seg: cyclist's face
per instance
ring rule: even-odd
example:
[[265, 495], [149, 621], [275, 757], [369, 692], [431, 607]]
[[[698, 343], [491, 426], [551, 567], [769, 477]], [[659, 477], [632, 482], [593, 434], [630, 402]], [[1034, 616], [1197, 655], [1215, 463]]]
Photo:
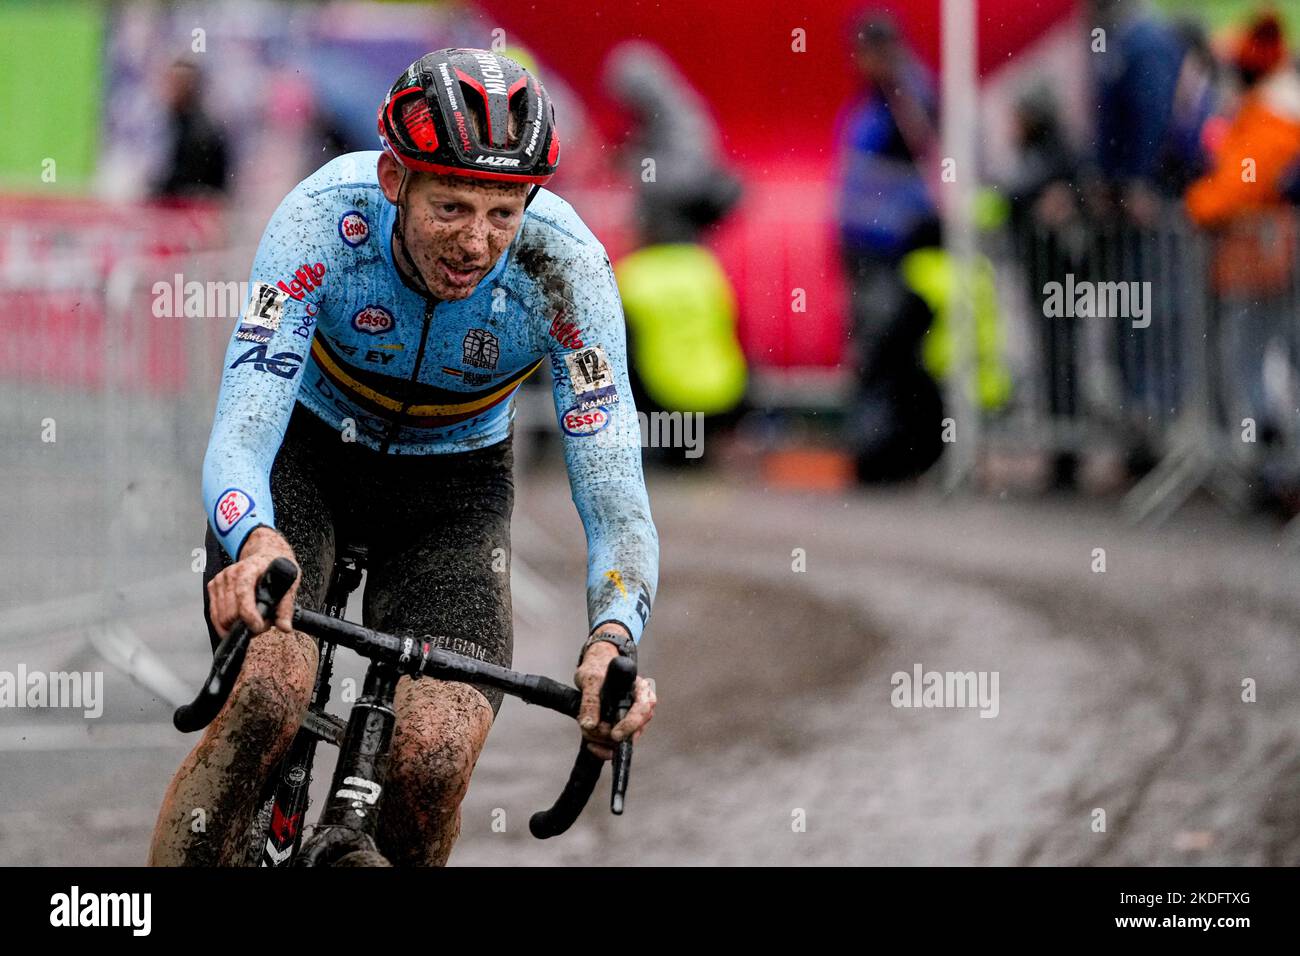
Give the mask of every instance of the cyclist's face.
[[420, 175], [408, 184], [404, 217], [405, 242], [429, 289], [439, 299], [453, 301], [468, 297], [510, 244], [521, 226], [529, 184], [479, 183], [469, 179], [427, 175]]

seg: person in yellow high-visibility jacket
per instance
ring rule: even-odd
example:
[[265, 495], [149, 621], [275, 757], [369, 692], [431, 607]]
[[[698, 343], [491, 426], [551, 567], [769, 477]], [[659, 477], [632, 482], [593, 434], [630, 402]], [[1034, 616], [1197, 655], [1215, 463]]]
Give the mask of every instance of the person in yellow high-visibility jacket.
[[[933, 321], [922, 342], [921, 353], [924, 367], [938, 381], [945, 382], [955, 365], [957, 342], [950, 324], [948, 307], [954, 281], [951, 257], [943, 248], [926, 247], [905, 255], [899, 266], [905, 284], [927, 303], [933, 315]], [[998, 411], [1008, 403], [1012, 390], [1012, 378], [1003, 355], [1003, 331], [997, 307], [993, 266], [986, 257], [976, 256], [971, 273], [971, 292], [974, 310], [975, 330], [974, 381], [970, 399], [985, 412]]]
[[748, 380], [747, 364], [736, 334], [737, 310], [733, 288], [713, 252], [695, 243], [668, 243], [646, 246], [622, 258], [614, 268], [622, 298], [629, 336], [630, 373], [637, 409], [703, 413], [720, 421], [740, 409]]

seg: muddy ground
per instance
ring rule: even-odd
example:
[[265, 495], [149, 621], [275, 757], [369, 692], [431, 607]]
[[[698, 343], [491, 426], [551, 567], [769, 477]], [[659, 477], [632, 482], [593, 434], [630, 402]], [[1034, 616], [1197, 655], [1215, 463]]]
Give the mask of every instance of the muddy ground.
[[[1127, 529], [1109, 502], [941, 497], [935, 492], [803, 494], [771, 491], [744, 476], [653, 476], [650, 491], [664, 551], [659, 596], [642, 651], [642, 671], [656, 679], [660, 711], [636, 750], [627, 813], [615, 819], [600, 800], [568, 835], [542, 843], [527, 834], [526, 817], [557, 793], [576, 750], [576, 733], [560, 717], [507, 700], [474, 776], [452, 865], [659, 864], [1300, 864], [1300, 566], [1272, 528], [1195, 505], [1159, 531]], [[189, 744], [169, 726], [170, 704], [123, 676], [75, 630], [0, 648], [0, 667], [105, 670], [105, 715], [89, 721], [61, 711], [0, 710], [0, 864], [138, 864], [144, 860], [159, 797]], [[585, 630], [582, 532], [561, 473], [546, 470], [520, 480], [516, 527], [516, 667], [568, 679]], [[194, 590], [124, 622], [185, 684], [196, 687], [210, 659]], [[902, 708], [891, 705], [891, 674], [923, 669], [998, 673], [998, 715], [987, 719], [973, 708]], [[336, 679], [361, 673], [342, 651]], [[333, 762], [318, 763], [317, 794]], [[1105, 549], [1105, 572], [1095, 572], [1097, 548]], [[1242, 701], [1247, 680], [1254, 682], [1255, 701]]]

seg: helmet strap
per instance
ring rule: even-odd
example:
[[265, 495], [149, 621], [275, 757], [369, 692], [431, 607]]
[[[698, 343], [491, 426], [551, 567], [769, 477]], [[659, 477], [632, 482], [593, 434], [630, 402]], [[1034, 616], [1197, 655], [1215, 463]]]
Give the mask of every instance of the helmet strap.
[[396, 214], [393, 233], [396, 244], [411, 274], [412, 282], [422, 294], [429, 298], [437, 298], [428, 287], [405, 242], [403, 216], [405, 196], [409, 173], [409, 169], [403, 164], [403, 176], [400, 184], [396, 203]]

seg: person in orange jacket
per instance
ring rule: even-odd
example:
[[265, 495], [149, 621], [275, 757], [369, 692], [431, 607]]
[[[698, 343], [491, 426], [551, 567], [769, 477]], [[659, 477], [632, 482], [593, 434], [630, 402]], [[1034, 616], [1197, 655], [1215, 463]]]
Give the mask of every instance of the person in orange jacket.
[[1244, 88], [1239, 109], [1227, 128], [1215, 154], [1212, 170], [1189, 188], [1185, 201], [1191, 218], [1200, 225], [1210, 227], [1224, 226], [1244, 213], [1275, 208], [1282, 203], [1279, 182], [1300, 153], [1300, 78], [1288, 61], [1279, 20], [1275, 14], [1264, 14], [1255, 21], [1239, 45], [1234, 63]]
[[[1300, 77], [1289, 61], [1280, 21], [1274, 13], [1258, 15], [1238, 45], [1233, 61], [1243, 86], [1238, 112], [1229, 122], [1215, 153], [1210, 172], [1191, 186], [1186, 195], [1186, 209], [1193, 222], [1212, 231], [1214, 246], [1212, 282], [1219, 304], [1223, 376], [1231, 427], [1253, 428], [1258, 441], [1266, 445], [1294, 430], [1296, 396], [1281, 395], [1267, 385], [1265, 370], [1270, 351], [1287, 362], [1287, 324], [1295, 320], [1295, 303], [1290, 296], [1298, 237], [1295, 213], [1284, 194], [1286, 176], [1300, 159]], [[1285, 379], [1297, 381], [1294, 368]], [[1266, 497], [1278, 490], [1266, 487]]]

